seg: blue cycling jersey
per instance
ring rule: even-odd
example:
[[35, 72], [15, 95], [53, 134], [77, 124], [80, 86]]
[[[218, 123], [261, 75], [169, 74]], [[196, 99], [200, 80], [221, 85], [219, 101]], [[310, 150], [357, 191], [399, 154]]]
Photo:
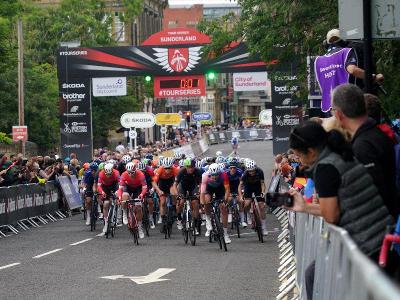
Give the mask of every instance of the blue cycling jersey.
[[239, 168], [237, 168], [235, 174], [231, 174], [229, 170], [228, 169], [225, 173], [227, 174], [230, 186], [230, 189], [232, 193], [237, 193], [240, 180], [243, 174], [243, 171]]
[[83, 184], [84, 182], [86, 186], [86, 190], [90, 191], [93, 190], [93, 186], [95, 181], [95, 175], [93, 175], [90, 169], [86, 171], [85, 172], [83, 178]]
[[231, 141], [232, 146], [233, 145], [237, 145], [238, 144], [238, 140], [237, 137], [233, 137]]

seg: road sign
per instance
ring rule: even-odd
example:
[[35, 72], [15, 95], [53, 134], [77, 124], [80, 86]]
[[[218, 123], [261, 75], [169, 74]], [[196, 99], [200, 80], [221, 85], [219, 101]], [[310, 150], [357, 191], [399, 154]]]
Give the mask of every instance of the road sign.
[[120, 119], [121, 125], [125, 128], [150, 128], [154, 126], [155, 124], [155, 117], [152, 113], [142, 112], [129, 112], [123, 114]]
[[137, 138], [137, 134], [136, 130], [130, 130], [129, 132], [129, 136], [132, 140], [133, 139]]
[[265, 109], [260, 112], [259, 117], [260, 123], [264, 125], [268, 125], [272, 126], [272, 109]]
[[165, 127], [161, 127], [160, 130], [161, 134], [166, 134], [167, 132], [167, 128]]
[[12, 129], [13, 140], [14, 142], [23, 141], [27, 141], [28, 139], [28, 131], [27, 126], [13, 126]]
[[177, 113], [160, 113], [155, 115], [155, 124], [162, 126], [165, 125], [179, 125], [181, 121], [181, 116]]
[[124, 279], [129, 279], [137, 284], [144, 284], [158, 282], [170, 280], [171, 279], [160, 278], [176, 270], [175, 268], [160, 268], [155, 271], [145, 276], [134, 276], [116, 275], [100, 277], [100, 278], [105, 279], [111, 280]]
[[212, 116], [211, 113], [207, 112], [195, 112], [197, 113], [193, 113], [192, 116], [193, 121], [207, 121], [212, 120]]

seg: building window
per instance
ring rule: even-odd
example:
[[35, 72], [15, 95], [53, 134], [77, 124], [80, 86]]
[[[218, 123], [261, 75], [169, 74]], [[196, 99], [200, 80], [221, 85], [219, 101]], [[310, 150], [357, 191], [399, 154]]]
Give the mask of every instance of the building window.
[[198, 23], [199, 22], [193, 21], [187, 21], [186, 23], [186, 27], [196, 28], [196, 27]]
[[176, 28], [177, 26], [177, 21], [169, 21], [168, 24], [168, 28]]
[[115, 12], [114, 17], [114, 28], [115, 40], [118, 42], [123, 42], [126, 40], [125, 33], [125, 26], [124, 22], [121, 21], [119, 15], [120, 13], [123, 17], [123, 13], [117, 12]]

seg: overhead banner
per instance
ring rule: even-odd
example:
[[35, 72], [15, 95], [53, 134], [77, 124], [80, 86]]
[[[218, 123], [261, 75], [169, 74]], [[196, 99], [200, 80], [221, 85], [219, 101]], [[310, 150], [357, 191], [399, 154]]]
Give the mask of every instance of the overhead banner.
[[127, 95], [127, 90], [126, 77], [108, 77], [106, 78], [93, 78], [92, 81], [93, 91], [93, 95], [94, 97], [117, 96], [123, 96]]
[[267, 72], [252, 72], [250, 73], [234, 73], [233, 76], [233, 87], [234, 91], [263, 91], [267, 90], [268, 78]]
[[302, 104], [296, 95], [300, 90], [300, 86], [296, 75], [285, 75], [282, 74], [275, 76], [271, 79], [272, 103], [272, 115], [273, 137], [273, 151], [274, 155], [287, 152], [289, 149], [289, 136], [292, 128], [300, 124], [302, 117]]
[[206, 94], [205, 82], [204, 75], [194, 75], [190, 76], [178, 76], [158, 77], [158, 76], [154, 78], [154, 98], [173, 98], [190, 97], [194, 97], [205, 96]]
[[59, 94], [60, 102], [60, 122], [61, 144], [61, 154], [63, 158], [68, 157], [72, 153], [76, 153], [79, 160], [84, 162], [91, 161], [92, 157], [92, 133], [91, 110], [91, 88], [89, 79], [77, 79], [68, 82], [60, 80]]
[[179, 125], [182, 119], [181, 115], [177, 113], [159, 113], [155, 115], [155, 121], [156, 125], [162, 126], [171, 125]]

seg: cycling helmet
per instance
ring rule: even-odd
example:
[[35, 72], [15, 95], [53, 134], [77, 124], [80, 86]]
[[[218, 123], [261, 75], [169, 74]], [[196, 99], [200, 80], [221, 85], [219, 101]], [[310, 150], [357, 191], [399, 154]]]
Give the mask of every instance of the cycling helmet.
[[96, 170], [100, 167], [99, 166], [96, 162], [92, 162], [89, 167], [90, 167], [91, 170]]
[[103, 170], [104, 168], [105, 163], [103, 162], [101, 163], [100, 163], [98, 167], [100, 169], [98, 170]]
[[203, 165], [202, 162], [203, 161], [196, 161], [195, 166], [197, 168], [201, 169]]
[[179, 162], [179, 167], [185, 167], [185, 163], [186, 159], [185, 160], [181, 159]]
[[252, 159], [247, 159], [245, 163], [245, 166], [247, 170], [254, 170], [256, 168], [256, 164], [255, 161], [251, 160]]
[[104, 167], [104, 171], [106, 175], [111, 175], [113, 172], [113, 164], [109, 163], [107, 163]]
[[224, 163], [220, 163], [218, 164], [220, 167], [222, 173], [225, 169], [226, 167], [226, 164]]
[[131, 157], [128, 155], [124, 155], [122, 158], [122, 162], [126, 164], [130, 162], [131, 161]]
[[140, 161], [146, 165], [149, 165], [150, 164], [150, 160], [146, 158], [144, 158]]
[[215, 162], [216, 163], [225, 163], [226, 161], [226, 159], [222, 156], [217, 156]]
[[163, 162], [165, 158], [160, 158], [157, 163], [157, 167], [159, 167], [163, 165]]
[[90, 166], [91, 165], [87, 162], [83, 164], [84, 171], [85, 170], [87, 170]]
[[217, 151], [216, 154], [217, 157], [222, 156], [222, 151]]
[[219, 164], [215, 163], [214, 163], [210, 165], [208, 169], [208, 171], [211, 175], [215, 174], [219, 174], [221, 173], [221, 169]]
[[182, 159], [183, 158], [183, 154], [178, 152], [174, 153], [174, 158], [178, 159]]
[[126, 166], [126, 169], [128, 173], [134, 173], [136, 170], [136, 166], [133, 162], [129, 162]]
[[145, 157], [146, 159], [151, 160], [153, 159], [153, 155], [151, 154], [146, 154]]
[[143, 162], [141, 162], [137, 164], [137, 168], [142, 171], [146, 170], [147, 164]]
[[208, 164], [209, 163], [213, 163], [214, 162], [214, 158], [212, 157], [207, 157], [205, 158]]
[[114, 159], [110, 159], [107, 163], [114, 165], [112, 166], [116, 165], [116, 161]]
[[188, 158], [184, 160], [184, 166], [187, 167], [195, 167], [196, 165], [196, 164], [195, 160], [193, 160], [189, 158]]
[[170, 168], [172, 167], [174, 162], [174, 158], [170, 157], [166, 157], [168, 158], [164, 158], [162, 164], [163, 167], [166, 168]]

